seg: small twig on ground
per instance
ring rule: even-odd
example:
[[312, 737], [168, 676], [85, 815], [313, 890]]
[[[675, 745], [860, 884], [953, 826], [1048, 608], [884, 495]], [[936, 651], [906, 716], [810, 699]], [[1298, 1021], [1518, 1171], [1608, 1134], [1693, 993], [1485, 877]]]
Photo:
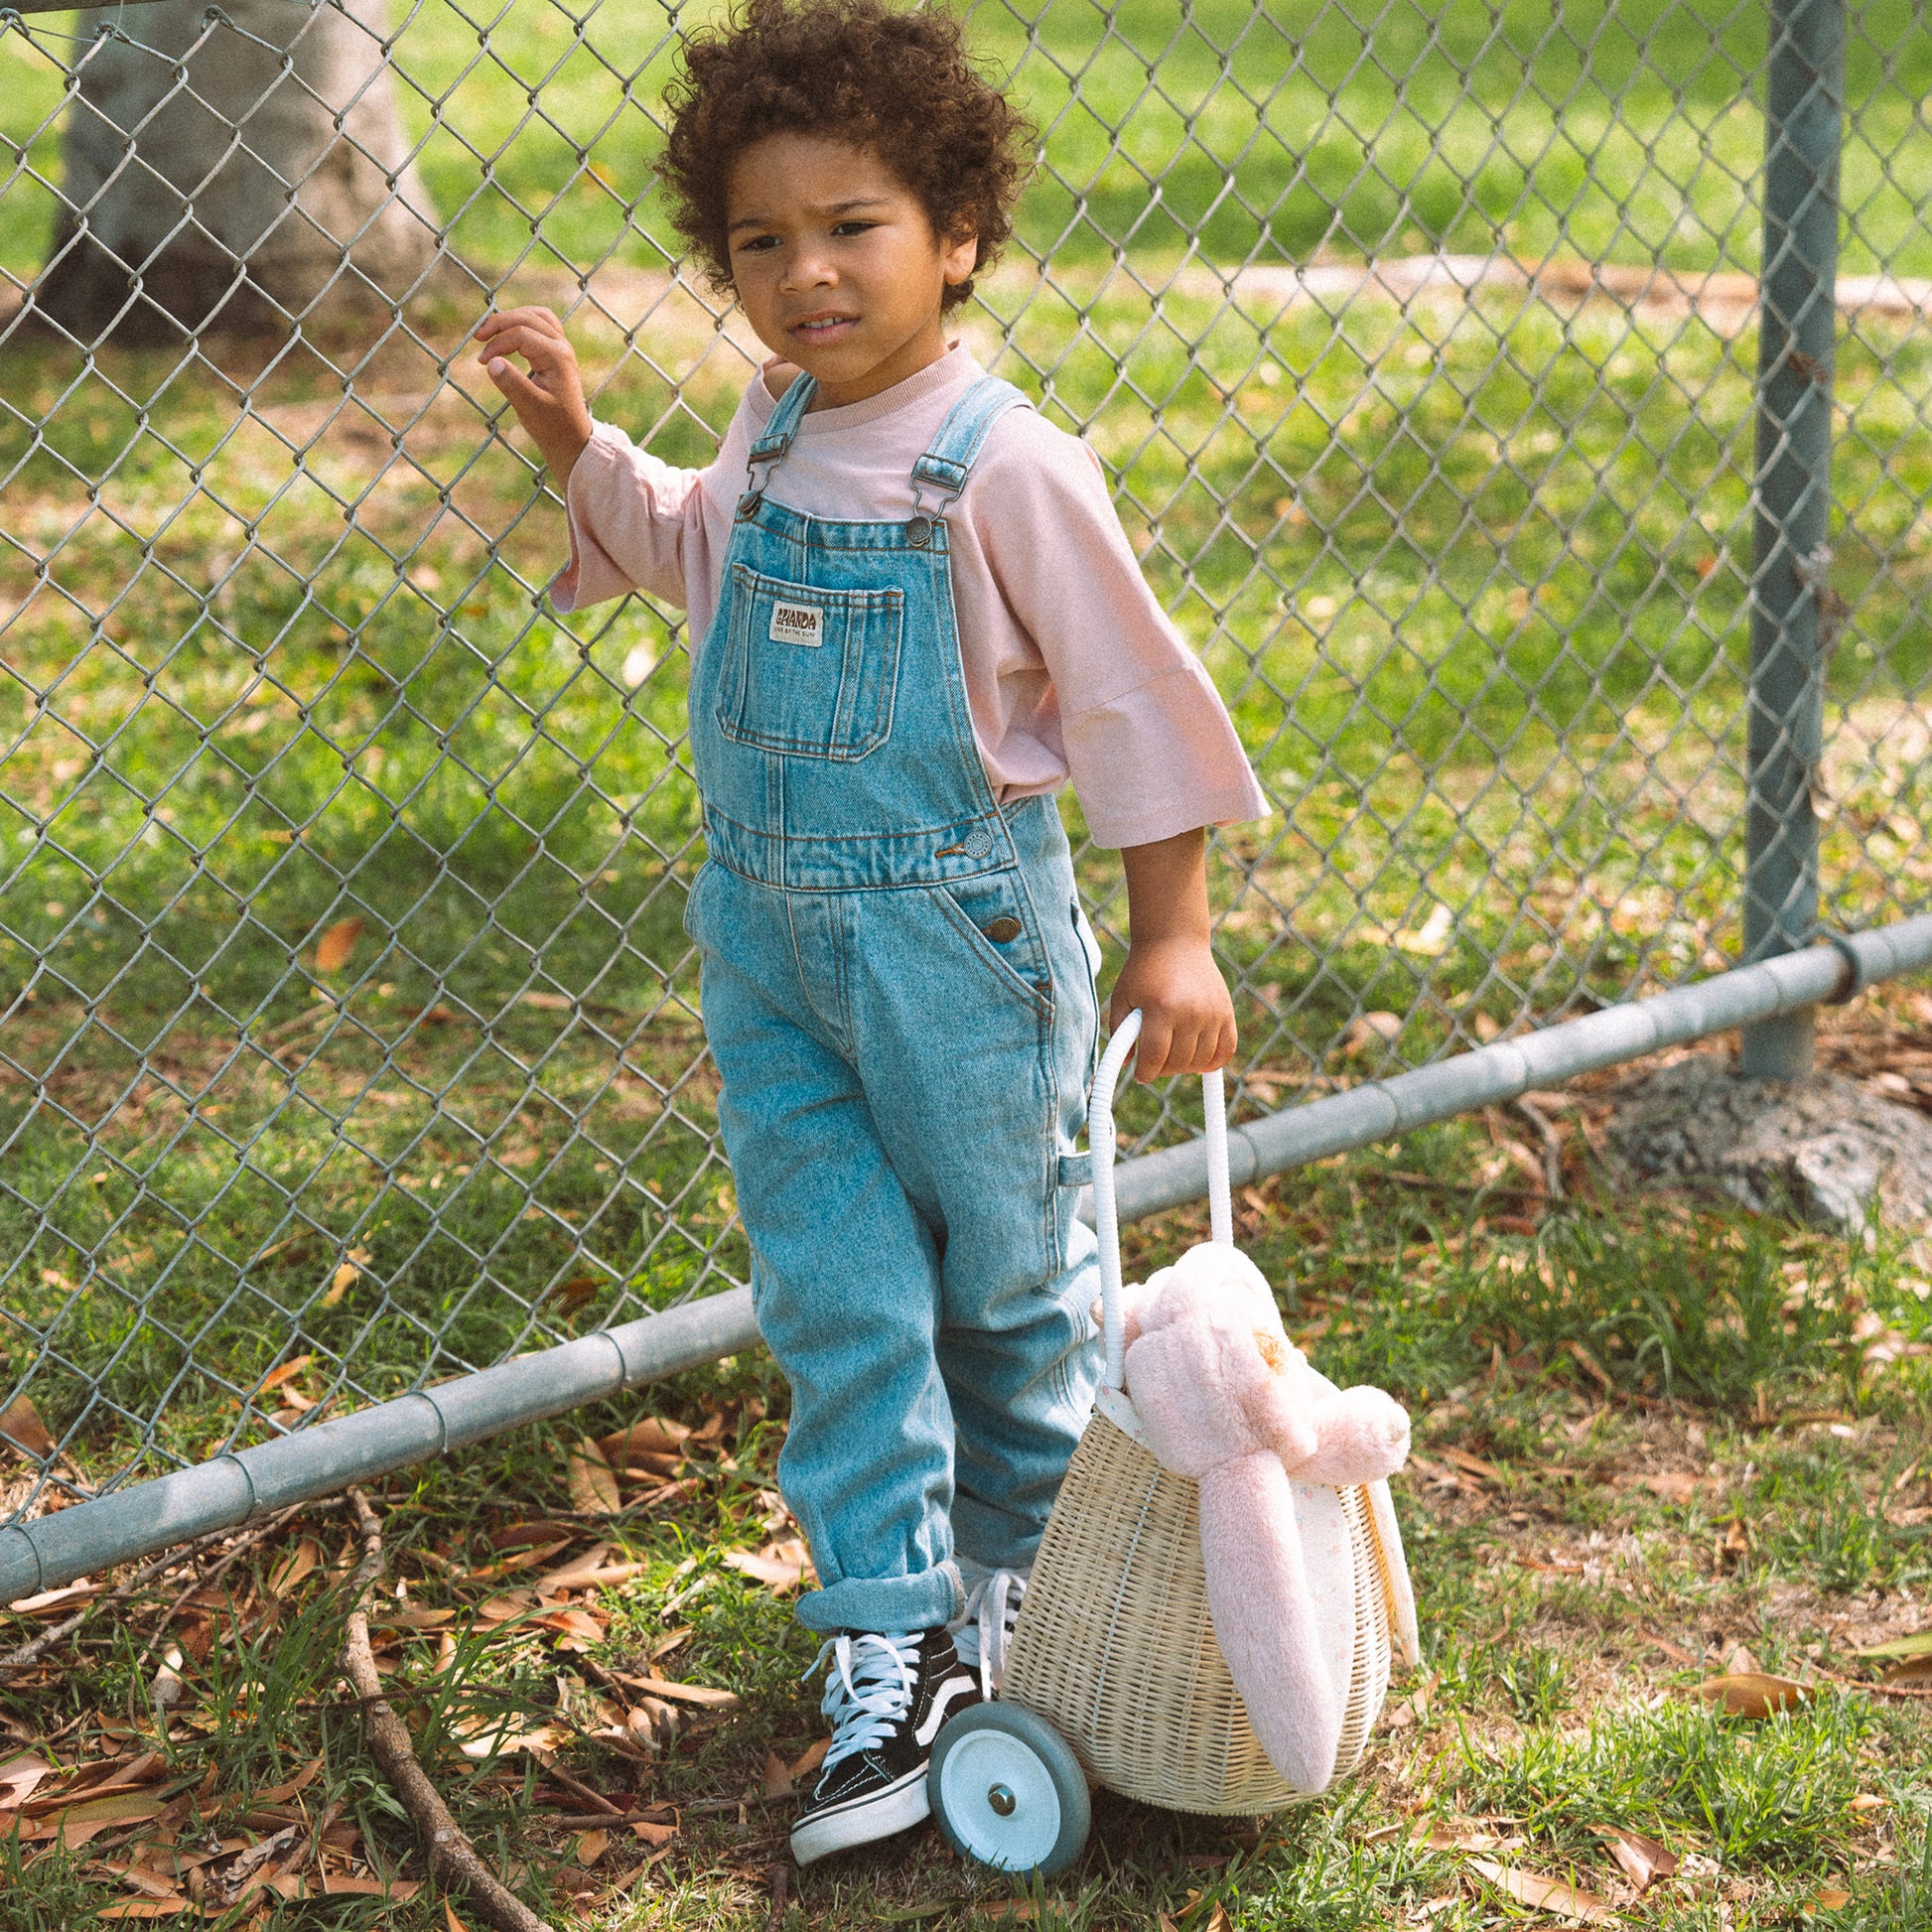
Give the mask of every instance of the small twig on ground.
[[546, 1776], [567, 1790], [588, 1802], [610, 1818], [622, 1815], [623, 1808], [609, 1800], [589, 1786], [553, 1764], [546, 1769]]
[[1542, 1110], [1525, 1096], [1519, 1096], [1513, 1104], [1515, 1108], [1538, 1132], [1542, 1143], [1544, 1173], [1547, 1197], [1551, 1203], [1560, 1203], [1564, 1199], [1563, 1167], [1564, 1143], [1554, 1124]]
[[771, 1902], [767, 1924], [771, 1932], [776, 1932], [782, 1927], [785, 1917], [788, 1891], [789, 1867], [782, 1862], [771, 1866], [770, 1875]]
[[[614, 1827], [638, 1822], [669, 1823], [672, 1807], [661, 1804], [629, 1810], [604, 1811], [574, 1814], [543, 1814], [545, 1823], [560, 1829], [580, 1830], [598, 1827]], [[732, 1800], [734, 1809], [740, 1801]]]
[[1874, 1696], [1913, 1700], [1932, 1699], [1932, 1686], [1912, 1686], [1855, 1679], [1814, 1664], [1817, 1675], [1843, 1687], [1860, 1690]]
[[384, 1573], [380, 1521], [359, 1489], [348, 1491], [364, 1551], [350, 1582], [352, 1595], [344, 1644], [343, 1669], [361, 1705], [364, 1741], [395, 1791], [424, 1845], [430, 1870], [440, 1883], [462, 1885], [479, 1915], [499, 1932], [551, 1932], [551, 1928], [507, 1889], [483, 1862], [457, 1823], [417, 1757], [408, 1730], [384, 1695], [371, 1648], [365, 1603], [369, 1592]]

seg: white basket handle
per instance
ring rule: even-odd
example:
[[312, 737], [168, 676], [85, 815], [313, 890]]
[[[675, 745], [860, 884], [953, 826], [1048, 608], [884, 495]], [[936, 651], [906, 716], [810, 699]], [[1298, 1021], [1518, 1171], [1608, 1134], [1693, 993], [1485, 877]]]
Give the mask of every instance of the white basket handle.
[[[1110, 1389], [1124, 1388], [1124, 1317], [1115, 1177], [1116, 1140], [1113, 1106], [1119, 1075], [1141, 1033], [1142, 1013], [1137, 1009], [1129, 1013], [1111, 1036], [1096, 1073], [1090, 1096], [1088, 1123], [1095, 1224], [1099, 1245], [1105, 1358], [1104, 1383]], [[1219, 1069], [1202, 1075], [1211, 1240], [1223, 1246], [1232, 1246], [1232, 1223], [1223, 1074]]]

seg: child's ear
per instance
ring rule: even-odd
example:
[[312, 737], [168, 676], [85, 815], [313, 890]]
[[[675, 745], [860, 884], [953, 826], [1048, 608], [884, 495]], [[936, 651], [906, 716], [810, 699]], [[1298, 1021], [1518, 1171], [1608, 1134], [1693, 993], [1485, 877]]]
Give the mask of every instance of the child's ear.
[[977, 266], [979, 246], [979, 239], [975, 231], [960, 237], [949, 238], [944, 244], [942, 263], [943, 278], [948, 285], [955, 286], [971, 278]]

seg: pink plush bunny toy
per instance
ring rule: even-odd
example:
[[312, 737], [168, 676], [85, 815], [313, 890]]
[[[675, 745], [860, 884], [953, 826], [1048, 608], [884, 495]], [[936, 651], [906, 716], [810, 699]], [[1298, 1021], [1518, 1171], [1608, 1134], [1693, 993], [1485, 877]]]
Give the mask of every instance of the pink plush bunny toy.
[[1113, 1210], [1112, 1080], [1140, 1029], [1134, 1013], [1114, 1035], [1095, 1086], [1090, 1120], [1107, 1366], [1101, 1406], [1124, 1385], [1142, 1439], [1164, 1466], [1198, 1483], [1202, 1557], [1215, 1637], [1260, 1744], [1289, 1786], [1319, 1793], [1333, 1777], [1342, 1722], [1341, 1692], [1331, 1675], [1297, 1519], [1294, 1482], [1344, 1485], [1377, 1483], [1401, 1467], [1409, 1449], [1409, 1416], [1384, 1391], [1366, 1386], [1336, 1391], [1287, 1338], [1272, 1292], [1256, 1266], [1233, 1246], [1221, 1075], [1205, 1079], [1212, 1237], [1138, 1288], [1120, 1289], [1117, 1216]]

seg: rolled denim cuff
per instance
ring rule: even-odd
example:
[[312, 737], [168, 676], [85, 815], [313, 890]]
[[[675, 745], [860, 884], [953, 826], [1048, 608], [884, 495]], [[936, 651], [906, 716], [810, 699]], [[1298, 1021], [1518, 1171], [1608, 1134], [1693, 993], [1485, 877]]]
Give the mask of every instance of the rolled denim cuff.
[[956, 1564], [950, 1560], [921, 1575], [883, 1579], [849, 1579], [802, 1595], [796, 1608], [796, 1617], [806, 1628], [825, 1636], [843, 1630], [883, 1632], [917, 1631], [948, 1624], [964, 1612], [964, 1590]]

